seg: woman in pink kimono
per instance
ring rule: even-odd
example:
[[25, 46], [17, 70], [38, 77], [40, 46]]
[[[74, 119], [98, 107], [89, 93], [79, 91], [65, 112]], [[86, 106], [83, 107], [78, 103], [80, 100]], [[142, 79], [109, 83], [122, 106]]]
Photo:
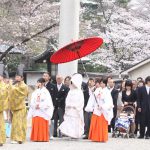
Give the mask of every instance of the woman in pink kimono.
[[64, 118], [64, 122], [60, 125], [59, 130], [60, 128], [61, 133], [69, 137], [74, 138], [81, 138], [84, 132], [84, 119], [83, 114], [84, 100], [83, 91], [81, 89], [82, 80], [82, 76], [79, 74], [74, 74], [72, 77], [71, 81], [70, 90], [67, 96], [66, 101], [65, 113]]

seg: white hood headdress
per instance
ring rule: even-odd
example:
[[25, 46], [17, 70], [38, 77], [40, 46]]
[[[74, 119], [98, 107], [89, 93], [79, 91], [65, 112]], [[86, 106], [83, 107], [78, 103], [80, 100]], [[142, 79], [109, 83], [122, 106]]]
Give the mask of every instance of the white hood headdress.
[[79, 89], [81, 89], [82, 82], [83, 78], [82, 80], [82, 75], [77, 73], [78, 74], [74, 74], [71, 79], [71, 80], [75, 86]]

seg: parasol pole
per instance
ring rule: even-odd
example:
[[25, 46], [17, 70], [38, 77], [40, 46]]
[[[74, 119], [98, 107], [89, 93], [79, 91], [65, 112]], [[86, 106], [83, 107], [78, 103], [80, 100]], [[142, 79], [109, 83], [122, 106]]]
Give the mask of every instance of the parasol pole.
[[85, 66], [82, 61], [78, 50], [77, 52], [77, 56], [78, 54], [79, 59], [81, 62], [82, 66], [87, 78], [88, 78], [88, 74], [87, 74]]

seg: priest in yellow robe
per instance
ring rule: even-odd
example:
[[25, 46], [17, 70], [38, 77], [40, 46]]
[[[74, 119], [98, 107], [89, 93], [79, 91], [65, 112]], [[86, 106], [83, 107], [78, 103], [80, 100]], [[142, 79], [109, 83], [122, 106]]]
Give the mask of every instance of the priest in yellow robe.
[[4, 146], [2, 145], [6, 142], [6, 138], [5, 125], [4, 119], [3, 112], [4, 111], [8, 109], [8, 87], [3, 81], [3, 75], [0, 74], [0, 146]]
[[12, 120], [11, 137], [11, 143], [14, 144], [18, 144], [16, 143], [23, 144], [21, 143], [25, 142], [26, 138], [27, 120], [27, 114], [25, 101], [28, 95], [28, 88], [26, 84], [25, 84], [23, 80], [23, 76], [21, 75], [16, 75], [15, 79], [15, 83], [14, 84], [10, 84], [10, 95], [9, 100], [10, 104], [10, 108], [12, 112], [13, 116]]

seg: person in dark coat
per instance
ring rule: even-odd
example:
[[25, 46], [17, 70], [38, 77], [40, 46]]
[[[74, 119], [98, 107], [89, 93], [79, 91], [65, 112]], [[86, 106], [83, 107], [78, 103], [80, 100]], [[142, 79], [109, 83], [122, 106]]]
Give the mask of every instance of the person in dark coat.
[[[140, 136], [137, 138], [141, 139], [144, 138], [145, 135], [145, 139], [149, 139], [150, 137], [150, 76], [148, 76], [145, 80], [145, 85], [141, 87], [138, 88], [138, 95], [137, 104], [138, 110], [140, 113]], [[145, 129], [147, 125], [147, 131], [145, 134]]]
[[[89, 98], [89, 91], [88, 84], [84, 82], [83, 81], [81, 87], [83, 92], [84, 98], [84, 110], [85, 108], [88, 102]], [[86, 139], [88, 138], [88, 134], [87, 131], [88, 133], [87, 125], [88, 127], [87, 123], [88, 125], [89, 115], [84, 111], [84, 121], [85, 123], [84, 130], [85, 131], [84, 134], [87, 135], [83, 138]]]
[[82, 86], [82, 90], [84, 95], [84, 109], [86, 107], [89, 97], [89, 91], [87, 83], [83, 82], [82, 81], [82, 85], [80, 86]]
[[56, 78], [57, 85], [56, 83], [55, 87], [56, 91], [55, 92], [54, 107], [54, 117], [53, 115], [54, 119], [54, 135], [52, 136], [57, 137], [57, 132], [58, 122], [59, 120], [59, 126], [64, 120], [64, 118], [63, 118], [65, 110], [65, 102], [69, 89], [68, 87], [63, 84], [63, 77], [61, 75], [57, 75]]
[[[139, 128], [139, 120], [140, 122], [139, 118], [140, 120], [139, 116], [140, 118], [140, 113], [138, 112], [138, 108], [136, 107], [135, 121], [135, 132], [134, 132], [136, 136], [137, 134], [137, 133], [139, 130], [138, 126]], [[138, 88], [138, 82], [136, 80], [132, 80], [132, 86], [133, 84], [132, 91], [133, 89], [136, 93], [137, 96]]]
[[126, 105], [130, 105], [134, 106], [136, 104], [137, 98], [137, 94], [135, 90], [134, 91], [132, 87], [133, 87], [132, 81], [130, 80], [126, 80], [125, 85], [125, 89], [122, 93], [122, 100], [125, 106]]
[[51, 81], [51, 77], [49, 73], [50, 72], [45, 72], [43, 75], [43, 77], [45, 81], [45, 86], [49, 92], [51, 96], [53, 103], [54, 106], [55, 93], [56, 89], [55, 90], [55, 86]]
[[113, 116], [114, 116], [111, 122], [111, 125], [109, 126], [109, 132], [111, 129], [110, 128], [112, 128], [114, 132], [115, 125], [115, 121], [117, 114], [117, 103], [118, 95], [119, 91], [116, 89], [115, 88], [115, 84], [113, 79], [109, 79], [111, 80], [108, 80], [108, 87], [111, 93], [111, 94], [113, 101], [113, 106], [114, 104], [113, 111]]
[[[126, 90], [122, 91], [122, 101], [124, 105], [124, 106], [128, 106], [128, 105], [132, 106], [136, 109], [137, 98], [137, 94], [135, 90], [133, 90], [133, 86], [132, 81], [128, 79], [127, 81], [126, 79], [125, 85], [125, 89]], [[136, 137], [135, 136], [134, 134], [135, 130], [135, 123], [136, 122], [132, 121], [130, 123], [130, 133], [129, 137], [132, 138]]]
[[[45, 81], [45, 86], [49, 92], [51, 96], [53, 104], [54, 107], [55, 95], [55, 90], [56, 92], [55, 83], [54, 85], [51, 81], [51, 77], [49, 73], [50, 72], [45, 72], [43, 75], [43, 77]], [[52, 116], [51, 120], [50, 129], [50, 139], [54, 138], [53, 137], [54, 123], [54, 119]]]
[[90, 95], [92, 95], [95, 89], [95, 80], [93, 78], [89, 78], [88, 83], [87, 82], [88, 90], [87, 88], [84, 92], [84, 124], [85, 122], [84, 130], [84, 134], [83, 139], [88, 139], [90, 124], [91, 120], [92, 112], [89, 112], [85, 111], [85, 107], [86, 107], [89, 100]]

